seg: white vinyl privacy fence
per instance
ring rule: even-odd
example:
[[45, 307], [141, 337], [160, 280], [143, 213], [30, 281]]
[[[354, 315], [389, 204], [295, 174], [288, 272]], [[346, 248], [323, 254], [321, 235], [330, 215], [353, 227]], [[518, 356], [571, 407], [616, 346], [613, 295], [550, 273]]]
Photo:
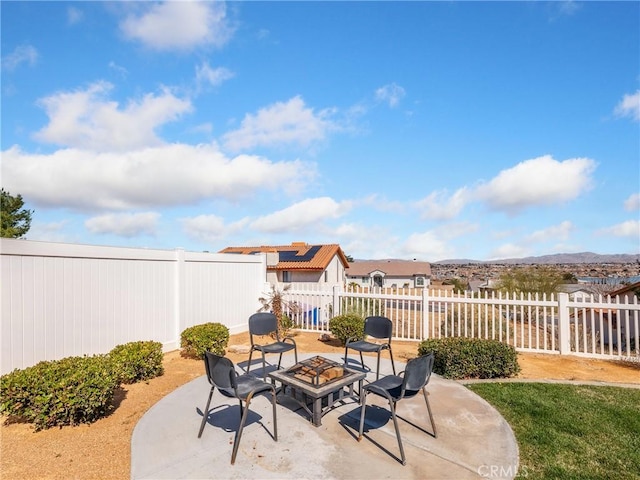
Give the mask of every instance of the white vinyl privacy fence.
[[[33, 365], [39, 361], [107, 352], [117, 345], [140, 339], [162, 342], [165, 352], [179, 348], [180, 334], [187, 327], [208, 322], [222, 322], [233, 334], [247, 331], [247, 318], [261, 307], [259, 299], [269, 292], [264, 255], [215, 254], [168, 250], [120, 248], [0, 239], [0, 374]], [[614, 298], [602, 297], [571, 301], [566, 294], [546, 298], [491, 295], [456, 295], [451, 292], [426, 289], [379, 289], [369, 292], [310, 284], [291, 284], [291, 288], [283, 292], [287, 312], [298, 328], [305, 331], [329, 332], [329, 319], [343, 312], [354, 311], [363, 315], [382, 314], [393, 320], [395, 339], [416, 341], [455, 336], [497, 339], [524, 351], [582, 355], [603, 358], [631, 358], [639, 360], [640, 304], [634, 294]]]
[[139, 340], [154, 340], [162, 343], [165, 352], [179, 348], [180, 334], [185, 328], [201, 323], [218, 322], [226, 325], [233, 334], [247, 330], [247, 318], [260, 307], [259, 299], [265, 292], [266, 264], [264, 256], [200, 253], [177, 250], [158, 250], [108, 247], [52, 243], [0, 238], [1, 301], [0, 356], [2, 375], [16, 368], [25, 368], [43, 360], [53, 360], [66, 357], [106, 353], [116, 345]]
[[330, 290], [293, 283], [291, 288], [284, 292], [289, 315], [298, 328], [309, 331], [329, 332], [329, 319], [341, 313], [354, 312], [363, 315], [385, 315], [393, 321], [395, 339], [417, 341], [431, 338], [462, 337], [494, 339], [507, 343], [522, 351], [579, 355], [598, 358], [631, 358], [639, 360], [640, 306], [637, 295], [631, 294], [612, 298], [599, 296], [571, 301], [567, 294], [562, 293], [548, 297], [535, 295], [467, 294], [458, 295], [451, 291], [424, 289], [373, 289], [373, 291], [345, 290], [337, 286]]

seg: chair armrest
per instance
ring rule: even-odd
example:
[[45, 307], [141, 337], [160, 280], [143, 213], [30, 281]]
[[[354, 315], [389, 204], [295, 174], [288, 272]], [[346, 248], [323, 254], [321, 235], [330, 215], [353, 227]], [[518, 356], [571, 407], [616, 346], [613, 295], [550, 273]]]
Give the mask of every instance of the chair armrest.
[[287, 336], [281, 341], [285, 342], [290, 341], [295, 347], [296, 345], [296, 343], [293, 337], [289, 336]]

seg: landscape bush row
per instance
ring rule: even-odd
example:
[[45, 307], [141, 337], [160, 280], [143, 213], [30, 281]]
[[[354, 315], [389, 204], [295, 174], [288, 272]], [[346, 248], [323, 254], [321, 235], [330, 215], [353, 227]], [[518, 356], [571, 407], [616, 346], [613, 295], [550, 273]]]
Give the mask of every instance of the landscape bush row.
[[[477, 378], [481, 379], [510, 377], [515, 375], [521, 370], [517, 361], [517, 352], [514, 347], [495, 340], [457, 337], [425, 340], [418, 345], [418, 354], [423, 355], [434, 352], [434, 372], [446, 378], [453, 379], [466, 379]], [[331, 318], [329, 322], [329, 328], [332, 334], [344, 345], [348, 339], [364, 339], [364, 318], [356, 313], [348, 313]]]
[[[52, 361], [42, 361], [31, 367], [14, 371], [0, 377], [0, 413], [10, 421], [20, 421], [32, 423], [37, 431], [57, 426], [91, 423], [107, 415], [115, 408], [114, 399], [122, 384], [130, 384], [155, 378], [164, 374], [162, 344], [154, 341], [136, 341], [114, 347], [108, 354], [70, 357]], [[223, 355], [229, 339], [229, 332], [226, 326], [218, 323], [207, 323], [186, 329], [181, 335], [182, 355], [193, 358], [202, 358], [205, 349]]]

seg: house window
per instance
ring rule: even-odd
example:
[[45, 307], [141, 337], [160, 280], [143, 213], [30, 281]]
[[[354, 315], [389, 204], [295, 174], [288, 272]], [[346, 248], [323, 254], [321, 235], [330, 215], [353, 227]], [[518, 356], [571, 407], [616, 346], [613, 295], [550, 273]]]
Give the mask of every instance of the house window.
[[324, 281], [325, 283], [328, 282], [328, 272], [326, 271], [324, 271]]
[[369, 282], [369, 277], [362, 277], [361, 283], [364, 285], [368, 284]]
[[416, 286], [419, 287], [423, 287], [424, 285], [424, 277], [416, 277]]
[[283, 282], [286, 283], [290, 283], [291, 281], [291, 272], [289, 271], [283, 271], [282, 274]]

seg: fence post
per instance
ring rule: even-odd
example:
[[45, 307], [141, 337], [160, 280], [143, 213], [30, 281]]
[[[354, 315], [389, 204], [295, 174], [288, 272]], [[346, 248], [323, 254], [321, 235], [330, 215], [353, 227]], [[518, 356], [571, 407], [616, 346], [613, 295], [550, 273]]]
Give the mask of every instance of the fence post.
[[567, 293], [562, 292], [558, 294], [558, 346], [560, 355], [571, 354], [570, 337], [570, 313], [568, 305], [569, 297]]
[[333, 290], [333, 316], [336, 316], [341, 314], [340, 307], [340, 296], [342, 288], [340, 285], [334, 285]]
[[423, 338], [426, 339], [430, 338], [430, 333], [429, 310], [429, 289], [424, 287], [422, 294], [422, 303], [423, 313], [422, 317], [423, 321]]

